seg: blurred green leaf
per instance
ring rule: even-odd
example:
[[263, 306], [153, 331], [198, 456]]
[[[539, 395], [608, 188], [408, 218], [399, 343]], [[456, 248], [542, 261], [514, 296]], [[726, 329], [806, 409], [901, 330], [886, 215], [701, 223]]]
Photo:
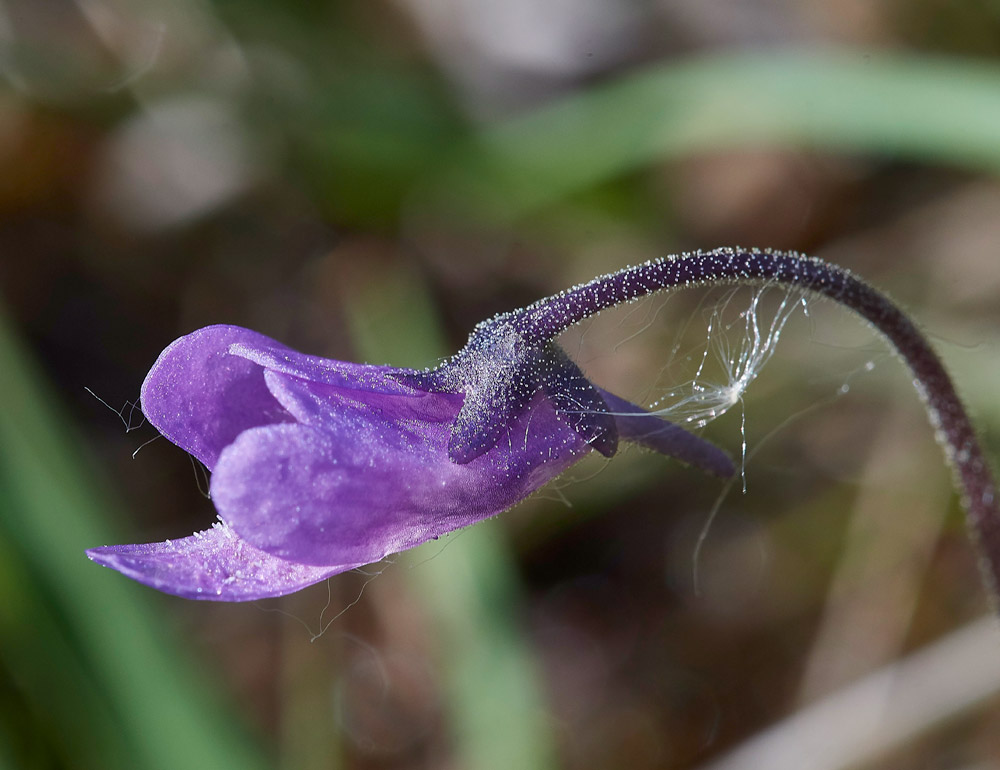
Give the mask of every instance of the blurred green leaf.
[[6, 405], [0, 414], [0, 643], [2, 663], [34, 711], [38, 725], [51, 724], [66, 766], [102, 768], [245, 768], [252, 770], [266, 766], [252, 740], [236, 727], [222, 700], [211, 691], [213, 677], [191, 666], [158, 609], [168, 600], [86, 560], [84, 549], [110, 540], [106, 521], [109, 505], [96, 487], [85, 449], [56, 407], [56, 401], [0, 315], [0, 399]]
[[412, 566], [411, 574], [435, 619], [439, 635], [439, 656], [447, 665], [450, 716], [460, 749], [460, 766], [476, 770], [507, 768], [535, 770], [557, 766], [546, 704], [539, 685], [541, 670], [523, 633], [520, 621], [525, 602], [508, 543], [500, 528], [484, 522], [450, 537], [447, 548], [438, 543], [426, 544], [406, 559]]
[[330, 205], [338, 220], [374, 226], [398, 226], [400, 206], [414, 182], [440, 166], [442, 158], [467, 135], [446, 93], [430, 75], [392, 69], [366, 68], [355, 65], [336, 76], [324, 76], [318, 99], [302, 112], [302, 124], [293, 128], [296, 164], [313, 186], [319, 202]]
[[453, 205], [472, 199], [488, 216], [503, 219], [519, 216], [643, 165], [704, 151], [750, 146], [788, 147], [865, 154], [952, 165], [979, 171], [1000, 172], [1000, 142], [996, 141], [1000, 118], [1000, 68], [996, 64], [940, 58], [876, 55], [850, 50], [818, 52], [793, 50], [714, 55], [651, 67], [581, 93], [490, 130], [457, 153], [440, 173], [427, 180], [425, 194]]

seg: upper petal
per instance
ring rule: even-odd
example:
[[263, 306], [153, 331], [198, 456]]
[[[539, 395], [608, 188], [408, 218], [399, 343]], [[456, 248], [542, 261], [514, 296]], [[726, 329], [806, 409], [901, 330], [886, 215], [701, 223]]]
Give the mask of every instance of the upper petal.
[[142, 409], [148, 420], [166, 437], [213, 469], [222, 450], [242, 432], [252, 427], [290, 421], [294, 419], [272, 396], [265, 383], [261, 366], [242, 357], [231, 355], [228, 349], [235, 344], [270, 348], [279, 344], [261, 334], [236, 326], [218, 325], [204, 328], [178, 339], [163, 351], [144, 381], [141, 393]]
[[[248, 542], [281, 558], [317, 565], [371, 562], [506, 510], [574, 463], [589, 449], [576, 432], [556, 418], [550, 402], [540, 395], [511, 424], [494, 449], [466, 464], [456, 464], [448, 458], [449, 422], [400, 417], [390, 408], [375, 408], [339, 396], [335, 388], [328, 388], [323, 415], [311, 424], [275, 425], [247, 430], [223, 451], [212, 479], [212, 497], [221, 516]], [[297, 398], [307, 405], [316, 401], [318, 385], [269, 372], [271, 382], [282, 380], [285, 401]]]
[[87, 555], [94, 561], [159, 590], [185, 598], [225, 601], [248, 601], [291, 593], [331, 576], [362, 565], [356, 564], [315, 567], [284, 561], [253, 547], [241, 539], [226, 524], [219, 522], [210, 529], [182, 539], [157, 543], [100, 547], [88, 550]]
[[463, 403], [462, 395], [424, 392], [407, 389], [404, 395], [327, 385], [321, 382], [304, 380], [296, 376], [288, 376], [272, 369], [264, 372], [265, 382], [273, 397], [299, 422], [312, 425], [330, 425], [335, 429], [342, 421], [341, 413], [345, 404], [354, 409], [362, 408], [387, 420], [428, 422], [432, 423], [453, 422]]
[[260, 339], [234, 342], [228, 352], [257, 364], [265, 369], [297, 377], [302, 379], [344, 388], [379, 393], [402, 395], [412, 395], [417, 391], [392, 375], [410, 371], [386, 366], [378, 366], [338, 361], [301, 353], [268, 338], [257, 335]]

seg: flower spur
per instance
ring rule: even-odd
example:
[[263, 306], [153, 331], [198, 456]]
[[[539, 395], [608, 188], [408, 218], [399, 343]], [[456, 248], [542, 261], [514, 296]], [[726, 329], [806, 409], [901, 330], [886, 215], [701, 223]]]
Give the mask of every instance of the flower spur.
[[241, 601], [284, 594], [485, 519], [510, 508], [593, 450], [612, 457], [625, 439], [724, 477], [734, 472], [730, 459], [713, 445], [592, 384], [554, 340], [566, 328], [609, 307], [655, 292], [683, 286], [738, 282], [783, 284], [823, 295], [857, 312], [885, 336], [910, 369], [953, 469], [974, 537], [983, 549], [983, 576], [991, 591], [1000, 581], [1000, 519], [992, 474], [970, 422], [947, 373], [919, 330], [890, 300], [847, 271], [816, 258], [761, 250], [719, 249], [663, 259], [619, 271], [479, 324], [462, 350], [435, 370], [421, 371], [344, 363], [301, 354], [255, 332], [231, 326], [209, 327], [177, 340], [161, 354], [142, 387], [142, 410], [163, 435], [198, 458], [212, 471], [211, 494], [221, 520], [210, 529], [177, 541], [90, 549], [90, 558], [160, 590], [189, 598]]

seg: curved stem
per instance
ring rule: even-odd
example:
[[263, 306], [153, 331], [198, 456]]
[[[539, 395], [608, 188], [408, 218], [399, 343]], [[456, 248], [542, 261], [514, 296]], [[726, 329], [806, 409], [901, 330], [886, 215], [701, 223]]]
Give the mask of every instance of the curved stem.
[[829, 298], [859, 314], [883, 335], [911, 370], [915, 386], [925, 404], [937, 438], [954, 473], [954, 482], [961, 494], [971, 533], [982, 551], [982, 575], [994, 600], [1000, 583], [1000, 513], [993, 474], [968, 415], [943, 364], [915, 323], [892, 301], [847, 270], [816, 258], [790, 253], [735, 248], [690, 253], [646, 263], [607, 275], [536, 303], [519, 312], [515, 321], [530, 339], [551, 339], [572, 325], [604, 309], [653, 293], [672, 288], [731, 282], [772, 282], [801, 288]]

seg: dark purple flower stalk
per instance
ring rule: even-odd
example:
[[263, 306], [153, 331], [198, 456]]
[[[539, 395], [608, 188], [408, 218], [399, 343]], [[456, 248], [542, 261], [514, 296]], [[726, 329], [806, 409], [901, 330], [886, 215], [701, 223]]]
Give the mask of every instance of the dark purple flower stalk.
[[892, 302], [847, 271], [814, 258], [769, 251], [723, 249], [654, 261], [609, 275], [479, 324], [464, 349], [438, 368], [424, 372], [338, 362], [300, 354], [249, 330], [227, 326], [208, 327], [178, 340], [162, 353], [142, 386], [142, 411], [168, 439], [195, 455], [212, 471], [211, 493], [221, 520], [211, 529], [174, 542], [95, 548], [89, 557], [155, 588], [185, 597], [237, 601], [284, 594], [487, 518], [511, 507], [593, 450], [613, 456], [621, 440], [634, 442], [724, 477], [734, 472], [730, 460], [716, 447], [592, 384], [553, 340], [566, 328], [609, 307], [674, 287], [732, 282], [775, 283], [801, 288], [830, 298], [860, 314], [885, 336], [911, 369], [960, 488], [972, 531], [984, 552], [984, 575], [991, 591], [1000, 583], [1000, 517], [992, 474], [967, 415], [942, 364], [918, 329]]

